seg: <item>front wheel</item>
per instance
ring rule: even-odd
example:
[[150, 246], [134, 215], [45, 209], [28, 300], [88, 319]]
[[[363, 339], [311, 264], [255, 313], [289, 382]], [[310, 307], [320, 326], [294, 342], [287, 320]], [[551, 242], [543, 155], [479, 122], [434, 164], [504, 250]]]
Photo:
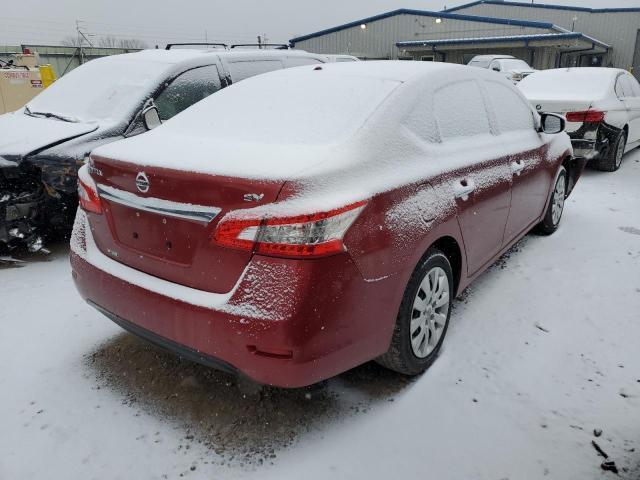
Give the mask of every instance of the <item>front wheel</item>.
[[556, 180], [545, 216], [543, 220], [536, 228], [536, 232], [545, 235], [549, 235], [553, 233], [558, 229], [563, 213], [566, 195], [566, 177], [567, 175], [565, 167], [562, 166], [559, 171]]
[[406, 288], [397, 318], [389, 350], [375, 361], [392, 370], [408, 375], [417, 375], [427, 369], [437, 357], [447, 331], [451, 309], [451, 303], [455, 294], [451, 264], [443, 252], [432, 248], [423, 258], [412, 275]]

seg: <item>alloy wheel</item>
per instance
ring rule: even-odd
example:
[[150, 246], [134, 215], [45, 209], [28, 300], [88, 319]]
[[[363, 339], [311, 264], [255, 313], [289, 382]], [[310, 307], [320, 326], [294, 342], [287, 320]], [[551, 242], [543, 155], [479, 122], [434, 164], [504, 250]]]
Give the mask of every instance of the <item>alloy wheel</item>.
[[451, 298], [449, 281], [445, 271], [439, 267], [434, 267], [426, 274], [419, 287], [414, 300], [410, 328], [411, 344], [413, 353], [419, 358], [426, 358], [437, 346], [446, 326]]
[[562, 215], [565, 201], [565, 177], [562, 175], [557, 179], [553, 195], [552, 204], [552, 220], [554, 225], [557, 225]]

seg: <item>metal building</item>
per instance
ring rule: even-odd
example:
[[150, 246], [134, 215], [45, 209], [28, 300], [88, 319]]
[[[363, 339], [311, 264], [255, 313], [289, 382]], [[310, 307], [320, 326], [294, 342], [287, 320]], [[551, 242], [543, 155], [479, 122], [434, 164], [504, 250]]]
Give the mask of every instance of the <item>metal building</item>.
[[605, 8], [601, 9], [493, 0], [480, 0], [438, 12], [404, 9], [396, 10], [295, 38], [289, 42], [297, 48], [328, 54], [352, 54], [364, 59], [392, 59], [427, 60], [466, 63], [476, 54], [511, 54], [528, 62], [537, 69], [571, 66], [609, 66], [627, 69], [640, 76], [640, 8]]

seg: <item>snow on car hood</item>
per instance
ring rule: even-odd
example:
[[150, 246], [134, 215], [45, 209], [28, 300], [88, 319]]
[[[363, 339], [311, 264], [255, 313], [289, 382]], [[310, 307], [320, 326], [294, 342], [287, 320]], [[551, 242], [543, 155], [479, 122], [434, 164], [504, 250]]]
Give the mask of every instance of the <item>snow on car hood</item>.
[[53, 144], [83, 135], [94, 131], [98, 128], [98, 124], [77, 123], [67, 122], [51, 118], [31, 117], [21, 111], [0, 115], [0, 155], [11, 157], [26, 156], [34, 151], [43, 149]]

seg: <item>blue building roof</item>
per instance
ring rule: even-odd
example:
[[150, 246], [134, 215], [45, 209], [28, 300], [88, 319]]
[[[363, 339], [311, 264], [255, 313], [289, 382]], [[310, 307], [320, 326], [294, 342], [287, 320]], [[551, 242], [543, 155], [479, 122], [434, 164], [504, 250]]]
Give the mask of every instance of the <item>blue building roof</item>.
[[615, 13], [636, 12], [640, 12], [640, 8], [620, 8], [616, 7], [608, 8], [595, 8], [571, 6], [554, 4], [548, 4], [530, 3], [501, 0], [479, 0], [472, 2], [455, 7], [446, 9], [445, 12], [453, 12], [462, 9], [482, 4], [514, 6], [520, 7], [544, 9], [576, 11], [591, 13]]
[[582, 39], [604, 48], [609, 48], [609, 45], [578, 32], [569, 32], [565, 33], [552, 33], [491, 37], [464, 38], [448, 39], [422, 40], [403, 41], [395, 43], [397, 47], [412, 47], [421, 46], [434, 47], [440, 45], [456, 45], [486, 43], [504, 43], [521, 41], [528, 42], [538, 40]]
[[398, 9], [389, 12], [361, 19], [334, 27], [291, 39], [290, 42], [293, 45], [298, 42], [354, 27], [364, 24], [402, 14], [422, 16], [456, 20], [506, 25], [511, 25], [547, 29], [557, 28], [551, 23], [532, 21], [498, 18], [479, 16], [456, 14], [445, 12], [437, 12], [421, 10], [405, 9]]

